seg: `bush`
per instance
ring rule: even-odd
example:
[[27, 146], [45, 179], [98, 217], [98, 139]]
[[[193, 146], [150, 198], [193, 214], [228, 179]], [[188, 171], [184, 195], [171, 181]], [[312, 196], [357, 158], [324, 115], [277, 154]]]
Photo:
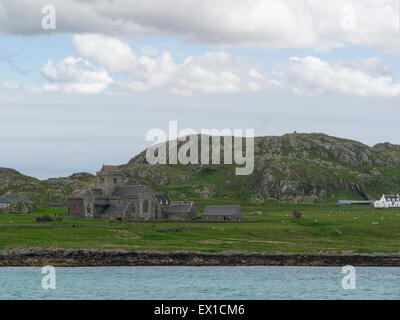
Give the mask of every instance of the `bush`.
[[53, 220], [53, 218], [49, 217], [51, 216], [45, 215], [43, 216], [39, 216], [36, 218], [36, 222], [52, 222]]

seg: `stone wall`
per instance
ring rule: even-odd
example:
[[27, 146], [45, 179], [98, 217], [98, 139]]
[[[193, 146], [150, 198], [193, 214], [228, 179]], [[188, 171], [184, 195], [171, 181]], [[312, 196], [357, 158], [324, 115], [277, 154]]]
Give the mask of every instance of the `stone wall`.
[[68, 198], [67, 201], [67, 212], [68, 216], [83, 217], [84, 217], [84, 210], [83, 205], [84, 207], [83, 199], [81, 198]]

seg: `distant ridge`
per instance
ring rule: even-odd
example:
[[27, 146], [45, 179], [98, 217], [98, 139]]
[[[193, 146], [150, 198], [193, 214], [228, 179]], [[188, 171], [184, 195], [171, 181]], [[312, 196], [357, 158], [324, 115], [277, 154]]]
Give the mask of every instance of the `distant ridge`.
[[[175, 199], [230, 199], [261, 202], [267, 199], [277, 199], [305, 203], [312, 203], [319, 200], [330, 201], [347, 198], [356, 199], [372, 199], [380, 197], [382, 193], [400, 193], [400, 146], [386, 142], [370, 147], [357, 141], [335, 137], [320, 133], [293, 133], [280, 136], [255, 137], [255, 170], [251, 176], [235, 176], [234, 171], [235, 165], [148, 165], [145, 156], [146, 150], [132, 158], [128, 163], [118, 166], [125, 174], [126, 182], [130, 184], [145, 184], [159, 192], [167, 191]], [[36, 201], [45, 201], [50, 199], [64, 201], [74, 190], [95, 185], [96, 177], [88, 173], [76, 173], [68, 177], [47, 179], [43, 181], [24, 175], [13, 169], [0, 168], [0, 195], [9, 193], [27, 196]]]

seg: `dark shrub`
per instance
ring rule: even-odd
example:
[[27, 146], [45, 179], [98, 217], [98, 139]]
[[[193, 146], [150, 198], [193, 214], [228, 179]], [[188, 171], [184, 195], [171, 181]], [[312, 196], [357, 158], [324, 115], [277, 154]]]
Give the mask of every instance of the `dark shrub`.
[[49, 217], [51, 216], [45, 215], [43, 216], [39, 216], [36, 218], [36, 222], [52, 222], [53, 220], [53, 218]]

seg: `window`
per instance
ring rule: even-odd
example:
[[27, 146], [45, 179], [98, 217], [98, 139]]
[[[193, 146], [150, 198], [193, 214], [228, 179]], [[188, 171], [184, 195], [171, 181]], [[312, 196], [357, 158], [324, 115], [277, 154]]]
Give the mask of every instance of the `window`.
[[146, 199], [143, 203], [143, 212], [146, 213], [148, 212], [148, 202]]
[[91, 213], [91, 209], [89, 204], [87, 207], [87, 213], [90, 214]]
[[132, 203], [132, 213], [135, 213], [136, 209], [135, 205], [136, 204]]
[[106, 179], [102, 178], [100, 180], [102, 184], [106, 181], [104, 180]]
[[117, 184], [117, 178], [114, 178], [113, 181], [114, 184]]

